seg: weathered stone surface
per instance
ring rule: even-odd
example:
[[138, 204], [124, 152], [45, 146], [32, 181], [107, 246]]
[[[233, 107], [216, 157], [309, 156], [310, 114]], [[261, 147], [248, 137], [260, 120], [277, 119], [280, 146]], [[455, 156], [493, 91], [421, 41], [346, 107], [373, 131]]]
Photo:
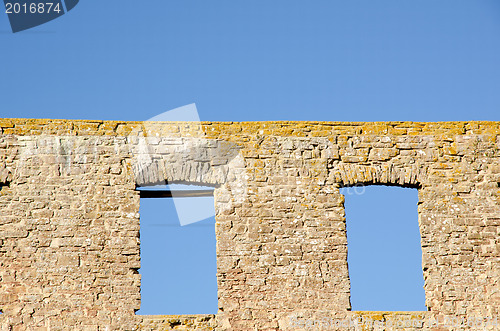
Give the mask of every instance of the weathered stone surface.
[[146, 331], [167, 330], [201, 330], [206, 331], [215, 330], [216, 324], [215, 315], [146, 315], [142, 317], [142, 321], [136, 330]]
[[[398, 321], [401, 316], [414, 321], [426, 317], [426, 323], [405, 329], [430, 329], [440, 327], [431, 322], [438, 318], [498, 318], [500, 307], [500, 122], [454, 122], [432, 123], [391, 122], [368, 123], [312, 122], [197, 123], [181, 122], [122, 122], [15, 119], [0, 119], [0, 311], [0, 330], [75, 330], [190, 329], [245, 330], [318, 328], [318, 321], [338, 321], [361, 318], [379, 322]], [[140, 308], [139, 196], [135, 186], [166, 182], [210, 185], [215, 187], [219, 312], [214, 316], [136, 316], [135, 311]], [[427, 312], [402, 313], [350, 312], [344, 197], [339, 192], [340, 187], [360, 184], [413, 187], [419, 190], [418, 209]]]

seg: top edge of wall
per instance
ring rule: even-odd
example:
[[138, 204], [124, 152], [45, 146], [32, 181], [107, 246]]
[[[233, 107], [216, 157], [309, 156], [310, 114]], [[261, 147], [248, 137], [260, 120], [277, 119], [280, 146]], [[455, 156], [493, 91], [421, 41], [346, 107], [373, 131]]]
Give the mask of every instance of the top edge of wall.
[[463, 121], [429, 122], [396, 121], [378, 122], [335, 122], [313, 121], [266, 121], [244, 122], [213, 122], [209, 121], [195, 122], [112, 121], [94, 120], [35, 119], [13, 118], [0, 118], [0, 134], [25, 135], [39, 135], [43, 134], [52, 135], [108, 135], [121, 136], [133, 134], [140, 132], [153, 132], [158, 136], [174, 134], [195, 136], [201, 132], [206, 135], [223, 135], [244, 132], [249, 134], [262, 135], [318, 137], [333, 135], [423, 135], [435, 134], [458, 135], [479, 134], [500, 135], [500, 121]]

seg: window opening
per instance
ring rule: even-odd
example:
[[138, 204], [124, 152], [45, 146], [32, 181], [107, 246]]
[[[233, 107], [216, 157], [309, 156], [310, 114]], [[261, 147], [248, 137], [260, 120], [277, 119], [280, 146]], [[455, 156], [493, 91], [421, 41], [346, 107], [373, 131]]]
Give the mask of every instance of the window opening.
[[345, 195], [345, 203], [347, 230], [349, 275], [351, 284], [351, 300], [352, 310], [359, 311], [425, 311], [425, 295], [423, 287], [422, 254], [417, 208], [418, 198], [418, 190], [391, 186], [356, 186], [341, 188], [341, 193]]
[[141, 259], [141, 308], [136, 314], [145, 315], [212, 314], [217, 313], [216, 247], [213, 187], [209, 187], [189, 185], [165, 185], [159, 186], [138, 188], [141, 194], [140, 217]]

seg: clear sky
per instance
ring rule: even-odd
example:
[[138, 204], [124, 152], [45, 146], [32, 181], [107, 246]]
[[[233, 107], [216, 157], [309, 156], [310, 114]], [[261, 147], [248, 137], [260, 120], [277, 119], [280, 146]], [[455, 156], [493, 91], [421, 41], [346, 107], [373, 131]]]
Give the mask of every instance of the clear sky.
[[[333, 121], [379, 121], [402, 120], [421, 121], [500, 120], [500, 1], [494, 0], [377, 0], [315, 0], [311, 1], [275, 0], [230, 1], [156, 0], [138, 2], [113, 0], [99, 1], [86, 0], [81, 2], [70, 12], [44, 25], [14, 35], [11, 31], [6, 14], [0, 14], [0, 117], [130, 120], [145, 120], [170, 109], [195, 102], [202, 120], [219, 121], [310, 120]], [[212, 220], [183, 227], [151, 225], [150, 234], [177, 248], [181, 243], [193, 247], [193, 259], [206, 259], [210, 284], [198, 284], [208, 292], [201, 298], [186, 301], [208, 302], [201, 308], [180, 308], [179, 303], [163, 307], [165, 296], [144, 306], [140, 313], [215, 312], [213, 262], [215, 253]], [[164, 247], [156, 247], [151, 256], [142, 256], [144, 262], [155, 261], [166, 268], [143, 275], [143, 294], [154, 293], [155, 281], [167, 274], [178, 274], [176, 256]], [[176, 280], [165, 278], [168, 286], [165, 292], [177, 297], [183, 293]], [[160, 214], [171, 223], [176, 214], [160, 205], [161, 211], [151, 214], [154, 225]], [[397, 215], [413, 215], [414, 221], [406, 223], [416, 238], [414, 209], [404, 209], [402, 203]], [[172, 233], [190, 228], [192, 232], [184, 237]], [[398, 189], [377, 187], [382, 192]], [[145, 223], [141, 235], [147, 237]], [[160, 259], [171, 257], [170, 263]], [[149, 222], [143, 213], [143, 222]]]
[[341, 193], [345, 195], [345, 203], [348, 246], [348, 262], [351, 285], [351, 300], [352, 310], [379, 311], [420, 311], [427, 310], [425, 304], [424, 282], [422, 270], [422, 253], [420, 242], [417, 207], [418, 199], [417, 189], [380, 186], [356, 186], [341, 189]]

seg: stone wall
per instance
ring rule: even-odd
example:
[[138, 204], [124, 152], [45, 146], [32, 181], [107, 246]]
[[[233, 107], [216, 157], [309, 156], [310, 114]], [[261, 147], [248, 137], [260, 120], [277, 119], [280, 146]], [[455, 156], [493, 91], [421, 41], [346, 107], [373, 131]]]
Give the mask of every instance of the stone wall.
[[[497, 317], [500, 309], [500, 122], [454, 122], [432, 123], [391, 122], [369, 123], [279, 122], [224, 123], [71, 121], [53, 120], [0, 119], [0, 311], [0, 330], [114, 330], [190, 328], [228, 330], [292, 329], [309, 327], [307, 321], [336, 320], [356, 317], [363, 313], [350, 311], [344, 198], [339, 192], [340, 187], [361, 184], [411, 187], [419, 189], [418, 209], [427, 312], [413, 313], [408, 316], [455, 317]], [[140, 306], [139, 193], [135, 187], [165, 182], [211, 185], [215, 188], [219, 313], [193, 319], [186, 317], [171, 325], [172, 318], [135, 316]], [[391, 314], [381, 314], [383, 320], [392, 319]], [[412, 329], [430, 329], [431, 324]]]

